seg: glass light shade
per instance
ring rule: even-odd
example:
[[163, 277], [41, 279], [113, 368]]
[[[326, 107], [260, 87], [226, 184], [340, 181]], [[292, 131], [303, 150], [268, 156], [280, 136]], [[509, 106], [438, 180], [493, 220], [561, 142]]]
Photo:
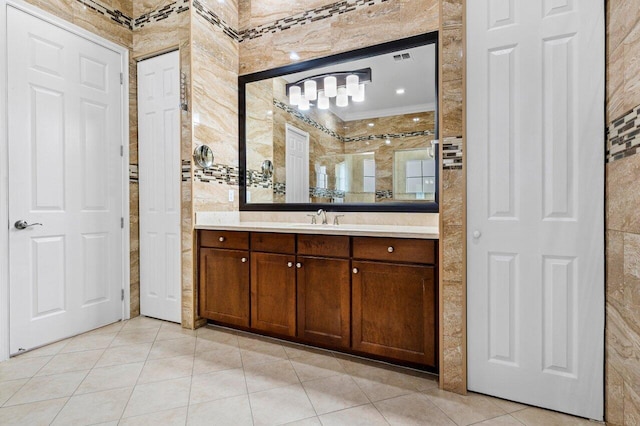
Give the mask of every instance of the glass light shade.
[[304, 97], [309, 101], [318, 99], [317, 98], [317, 85], [315, 81], [313, 80], [309, 80], [304, 82]]
[[300, 101], [301, 97], [301, 88], [298, 86], [291, 86], [289, 89], [289, 103], [292, 105], [298, 105]]
[[325, 94], [324, 90], [320, 90], [319, 92], [318, 90], [318, 100], [317, 105], [318, 109], [320, 109], [324, 110], [329, 109], [330, 104], [329, 99]]
[[363, 84], [359, 84], [357, 93], [352, 98], [353, 101], [356, 102], [363, 102], [365, 99], [365, 85]]
[[336, 104], [339, 107], [344, 107], [348, 106], [348, 98], [347, 89], [343, 87], [339, 87], [337, 91]]
[[332, 76], [328, 76], [324, 78], [324, 87], [325, 95], [330, 98], [338, 96], [337, 95], [337, 81], [336, 77]]
[[351, 74], [346, 77], [346, 87], [348, 96], [352, 96], [352, 97], [357, 95], [359, 86], [359, 78], [356, 74]]
[[304, 111], [309, 110], [310, 106], [309, 101], [306, 97], [301, 97], [298, 106], [299, 110]]

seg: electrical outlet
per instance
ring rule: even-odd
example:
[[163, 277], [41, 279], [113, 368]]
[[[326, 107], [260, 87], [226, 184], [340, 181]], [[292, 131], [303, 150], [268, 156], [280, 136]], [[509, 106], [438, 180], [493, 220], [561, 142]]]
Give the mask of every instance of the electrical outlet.
[[229, 202], [233, 202], [235, 197], [235, 191], [233, 190], [229, 190]]

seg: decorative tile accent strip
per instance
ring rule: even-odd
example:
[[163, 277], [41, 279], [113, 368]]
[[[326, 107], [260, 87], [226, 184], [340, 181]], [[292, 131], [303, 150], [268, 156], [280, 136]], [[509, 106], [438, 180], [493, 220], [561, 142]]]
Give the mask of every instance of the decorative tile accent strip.
[[182, 176], [182, 182], [187, 182], [191, 180], [191, 161], [189, 160], [182, 160], [182, 168], [181, 172]]
[[239, 184], [239, 171], [238, 167], [219, 164], [215, 164], [208, 168], [204, 169], [196, 168], [194, 172], [194, 181], [233, 185], [236, 186]]
[[135, 184], [139, 183], [138, 170], [138, 164], [129, 164], [129, 182], [131, 183], [135, 183]]
[[314, 187], [310, 187], [309, 192], [310, 197], [326, 198], [330, 198], [334, 199], [339, 198], [345, 198], [345, 191]]
[[390, 0], [349, 0], [347, 1], [340, 1], [284, 18], [280, 19], [275, 22], [252, 28], [240, 32], [240, 42], [257, 38], [269, 33], [274, 33], [290, 29], [290, 28], [300, 26], [349, 12], [356, 11], [372, 6], [384, 3]]
[[255, 170], [247, 170], [246, 177], [246, 187], [265, 188], [269, 188], [273, 187], [273, 183], [272, 178], [265, 176], [261, 171]]
[[607, 127], [606, 134], [606, 163], [610, 163], [636, 154], [640, 151], [640, 106], [637, 106], [613, 122]]
[[273, 193], [277, 195], [286, 195], [286, 183], [282, 182], [274, 182], [273, 185]]
[[445, 138], [442, 144], [443, 162], [443, 169], [447, 170], [462, 169], [463, 167], [463, 156], [462, 147], [463, 141], [462, 137], [452, 137], [448, 138]]
[[111, 8], [108, 6], [94, 0], [75, 0], [87, 8], [89, 8], [98, 13], [106, 17], [108, 17], [113, 21], [126, 28], [132, 29], [132, 18], [126, 15], [120, 11], [116, 9]]
[[399, 133], [392, 133], [353, 137], [344, 137], [332, 130], [308, 117], [296, 109], [274, 98], [273, 103], [275, 107], [279, 108], [297, 118], [301, 120], [305, 123], [315, 128], [344, 143], [371, 140], [382, 140], [398, 138], [433, 135], [434, 133], [428, 130], [424, 131], [407, 132]]
[[377, 190], [376, 193], [376, 200], [387, 199], [392, 199], [393, 197], [393, 191], [389, 190]]
[[190, 0], [178, 0], [160, 8], [137, 17], [133, 23], [133, 29], [144, 27], [148, 23], [157, 22], [168, 18], [173, 15], [188, 11], [190, 7], [189, 6]]
[[206, 8], [206, 6], [201, 3], [197, 0], [193, 0], [193, 6], [198, 14], [206, 20], [213, 25], [222, 29], [225, 34], [234, 40], [240, 42], [241, 38], [237, 31], [225, 22], [216, 14], [212, 11]]

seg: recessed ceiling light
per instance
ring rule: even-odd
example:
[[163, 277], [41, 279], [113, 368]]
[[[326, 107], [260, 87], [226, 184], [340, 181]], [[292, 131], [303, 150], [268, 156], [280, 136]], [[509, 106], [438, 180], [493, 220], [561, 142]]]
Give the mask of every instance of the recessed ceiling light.
[[396, 90], [396, 94], [401, 95], [405, 93], [405, 89], [403, 88], [399, 88], [397, 89]]
[[370, 127], [374, 127], [375, 124], [373, 122], [369, 122], [371, 123], [368, 123], [369, 128]]
[[299, 55], [295, 52], [291, 52], [289, 57], [290, 57], [291, 60], [298, 60], [300, 59]]

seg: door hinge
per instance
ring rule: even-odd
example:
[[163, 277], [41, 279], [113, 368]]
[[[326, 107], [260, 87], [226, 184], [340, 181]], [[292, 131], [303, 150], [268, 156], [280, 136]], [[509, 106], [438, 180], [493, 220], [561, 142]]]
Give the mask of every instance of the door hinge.
[[120, 73], [120, 80], [121, 86], [124, 82], [124, 80], [123, 73]]
[[125, 293], [124, 294], [124, 289], [121, 289], [121, 301], [124, 301], [124, 297]]
[[121, 217], [121, 229], [124, 229], [124, 217]]
[[120, 150], [121, 157], [125, 156], [124, 155], [124, 147], [125, 146], [121, 145]]

